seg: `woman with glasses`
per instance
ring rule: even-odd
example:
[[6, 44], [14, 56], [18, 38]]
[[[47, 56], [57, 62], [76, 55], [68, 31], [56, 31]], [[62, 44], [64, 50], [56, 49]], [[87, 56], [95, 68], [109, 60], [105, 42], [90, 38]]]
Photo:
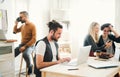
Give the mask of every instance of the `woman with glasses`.
[[[120, 43], [120, 35], [114, 30], [112, 25], [110, 23], [106, 23], [102, 25], [101, 28], [101, 29], [103, 32], [99, 39], [98, 46], [102, 46], [103, 45], [107, 42], [109, 42], [109, 47], [107, 47], [105, 48], [107, 53], [110, 54], [114, 55], [115, 51], [115, 43], [114, 42]], [[112, 32], [112, 33], [111, 34], [111, 32]]]

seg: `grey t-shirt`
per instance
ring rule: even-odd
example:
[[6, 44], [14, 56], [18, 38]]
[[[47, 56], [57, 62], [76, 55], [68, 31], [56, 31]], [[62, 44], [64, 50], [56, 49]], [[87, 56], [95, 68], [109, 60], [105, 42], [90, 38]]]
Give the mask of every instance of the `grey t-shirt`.
[[[107, 53], [112, 54], [114, 54], [113, 45], [112, 45], [108, 48], [106, 48]], [[108, 38], [107, 39], [103, 39], [104, 43], [108, 42], [109, 41], [111, 40]]]

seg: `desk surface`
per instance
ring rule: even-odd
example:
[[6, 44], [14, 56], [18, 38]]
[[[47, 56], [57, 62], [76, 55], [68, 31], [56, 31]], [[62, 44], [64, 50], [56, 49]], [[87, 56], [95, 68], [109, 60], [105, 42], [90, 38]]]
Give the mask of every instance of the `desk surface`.
[[[120, 66], [118, 67], [112, 68], [100, 69], [96, 69], [88, 66], [86, 62], [85, 64], [82, 64], [78, 66], [68, 66], [61, 64], [54, 65], [46, 68], [41, 69], [42, 73], [45, 73], [43, 74], [48, 73], [57, 74], [68, 75], [68, 77], [112, 77], [117, 73], [120, 71]], [[80, 69], [78, 70], [67, 70], [69, 69], [76, 68], [76, 67]], [[91, 57], [88, 59], [91, 60], [95, 58]], [[44, 77], [47, 77], [45, 74]], [[60, 76], [56, 76], [54, 77], [58, 77]], [[50, 77], [49, 75], [48, 77]], [[65, 77], [67, 77], [66, 75]]]

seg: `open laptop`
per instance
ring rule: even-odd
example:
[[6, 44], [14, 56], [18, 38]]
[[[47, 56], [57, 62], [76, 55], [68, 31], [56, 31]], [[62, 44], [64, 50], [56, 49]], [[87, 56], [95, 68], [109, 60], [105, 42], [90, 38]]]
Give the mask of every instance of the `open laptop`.
[[[88, 61], [88, 65], [92, 67], [97, 69], [106, 68], [110, 68], [120, 66], [119, 58], [120, 54], [120, 50], [116, 48], [115, 53], [115, 55], [113, 56], [114, 57], [107, 60], [97, 60], [95, 59], [91, 61]], [[115, 61], [112, 60], [113, 58], [114, 60]]]
[[66, 65], [76, 66], [81, 64], [87, 62], [91, 48], [91, 46], [87, 46], [83, 47], [80, 47], [80, 50], [79, 50], [77, 58], [71, 60], [70, 62], [66, 63]]
[[92, 67], [97, 69], [106, 68], [110, 68], [120, 66], [120, 63], [118, 61], [114, 61], [110, 59], [110, 60], [101, 61], [99, 60], [95, 60], [95, 59], [89, 62], [88, 60], [88, 65]]

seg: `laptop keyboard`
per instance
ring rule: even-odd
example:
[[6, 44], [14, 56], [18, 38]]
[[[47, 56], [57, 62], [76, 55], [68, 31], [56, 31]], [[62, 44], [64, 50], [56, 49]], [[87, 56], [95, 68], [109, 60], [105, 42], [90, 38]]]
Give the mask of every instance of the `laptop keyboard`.
[[65, 62], [61, 64], [68, 65], [77, 65], [77, 59], [73, 59], [69, 62]]

